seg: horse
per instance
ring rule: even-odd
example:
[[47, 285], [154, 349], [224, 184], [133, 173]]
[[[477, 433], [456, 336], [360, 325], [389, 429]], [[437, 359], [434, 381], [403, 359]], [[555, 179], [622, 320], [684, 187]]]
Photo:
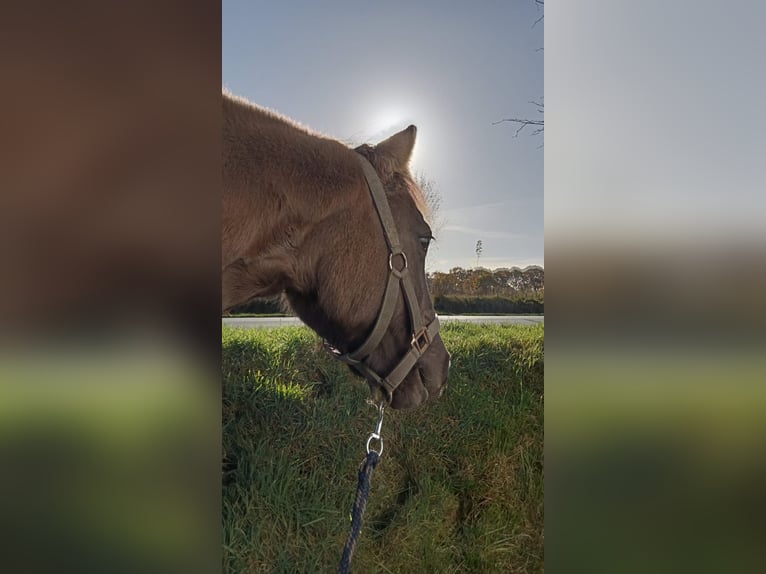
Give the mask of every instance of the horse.
[[376, 145], [364, 144], [353, 149], [338, 140], [319, 134], [281, 115], [223, 91], [222, 312], [255, 298], [279, 295], [298, 317], [326, 341], [332, 352], [368, 382], [371, 391], [395, 409], [412, 408], [439, 397], [446, 387], [450, 356], [438, 332], [439, 324], [426, 283], [425, 259], [432, 236], [424, 197], [408, 169], [418, 130], [412, 125]]

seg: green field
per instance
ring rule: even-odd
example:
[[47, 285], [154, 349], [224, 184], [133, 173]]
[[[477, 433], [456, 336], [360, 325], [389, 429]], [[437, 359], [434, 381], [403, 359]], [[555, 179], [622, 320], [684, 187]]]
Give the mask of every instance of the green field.
[[[386, 411], [383, 427], [384, 453], [375, 473], [361, 537], [352, 562], [352, 571], [360, 573], [543, 572], [543, 326], [449, 324], [442, 327], [443, 339], [453, 358], [448, 390], [438, 402], [412, 411]], [[305, 327], [243, 330], [224, 327], [222, 336], [223, 358], [223, 535], [225, 572], [334, 573], [348, 530], [358, 466], [364, 455], [364, 444], [377, 418], [366, 383], [352, 376], [347, 368], [324, 352], [317, 337]]]

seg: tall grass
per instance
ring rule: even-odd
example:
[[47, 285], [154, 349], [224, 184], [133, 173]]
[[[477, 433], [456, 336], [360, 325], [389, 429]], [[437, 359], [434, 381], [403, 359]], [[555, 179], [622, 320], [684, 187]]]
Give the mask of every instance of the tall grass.
[[[448, 389], [437, 403], [411, 411], [386, 411], [383, 427], [385, 450], [375, 473], [361, 537], [351, 566], [355, 573], [391, 572], [534, 572], [543, 570], [543, 326], [449, 324], [442, 327], [443, 338], [453, 357]], [[367, 403], [368, 387], [323, 351], [316, 336], [304, 327], [267, 330], [223, 329], [223, 489], [224, 568], [226, 572], [334, 572], [347, 534], [358, 466], [364, 455], [364, 444], [376, 421], [375, 407]]]

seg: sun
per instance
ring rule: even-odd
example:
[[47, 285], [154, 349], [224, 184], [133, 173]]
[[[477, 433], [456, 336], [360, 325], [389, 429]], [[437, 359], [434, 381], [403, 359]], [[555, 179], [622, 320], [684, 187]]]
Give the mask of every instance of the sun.
[[397, 128], [407, 127], [402, 125], [406, 121], [407, 115], [401, 108], [395, 108], [384, 108], [373, 115], [370, 124], [370, 133], [377, 134]]

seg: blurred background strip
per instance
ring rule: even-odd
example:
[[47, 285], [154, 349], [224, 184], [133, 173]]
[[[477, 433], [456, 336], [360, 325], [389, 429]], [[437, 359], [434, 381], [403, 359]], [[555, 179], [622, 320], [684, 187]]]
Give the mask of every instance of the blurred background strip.
[[763, 2], [568, 2], [546, 2], [546, 93], [545, 192], [547, 299], [546, 320], [546, 567], [553, 572], [755, 572], [764, 568], [766, 482], [766, 302], [766, 208], [764, 150], [766, 81], [761, 58], [766, 46], [760, 25], [766, 15]]
[[219, 242], [221, 17], [219, 2], [139, 2], [4, 2], [0, 8], [0, 67], [2, 71], [0, 149], [0, 514], [0, 572], [211, 572], [220, 568], [220, 409]]

